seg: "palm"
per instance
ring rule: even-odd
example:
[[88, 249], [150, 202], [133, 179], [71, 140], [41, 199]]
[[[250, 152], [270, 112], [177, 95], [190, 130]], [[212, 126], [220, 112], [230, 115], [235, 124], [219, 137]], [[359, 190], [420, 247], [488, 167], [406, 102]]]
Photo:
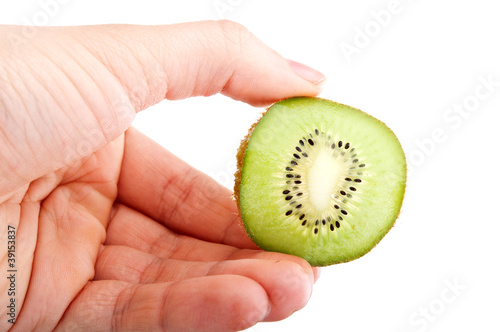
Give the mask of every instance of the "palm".
[[[116, 196], [123, 144], [123, 137], [73, 166], [64, 168], [34, 181], [24, 193], [20, 193], [21, 215], [19, 220], [17, 237], [19, 242], [18, 248], [24, 249], [18, 253], [17, 261], [24, 264], [18, 268], [24, 278], [17, 286], [22, 299], [26, 293], [26, 297], [22, 305], [22, 310], [14, 327], [30, 326], [34, 323], [40, 326], [49, 327], [55, 326], [69, 305], [95, 273], [94, 268], [100, 245], [104, 242], [108, 217]], [[47, 308], [50, 307], [56, 315], [47, 315]], [[30, 254], [34, 248], [34, 256]]]
[[[297, 258], [258, 250], [244, 234], [228, 191], [166, 152], [132, 128], [123, 136], [71, 168], [66, 168], [36, 181], [25, 194], [24, 201], [36, 200], [36, 208], [40, 213], [20, 219], [18, 238], [27, 238], [32, 247], [36, 246], [27, 295], [15, 327], [22, 330], [26, 327], [60, 328], [64, 330], [94, 326], [96, 321], [106, 323], [100, 328], [132, 329], [147, 326], [151, 328], [184, 327], [186, 320], [196, 328], [207, 326], [216, 329], [236, 329], [251, 326], [265, 315], [271, 301], [273, 310], [266, 319], [273, 320], [283, 318], [308, 299], [310, 288], [303, 288], [305, 273], [297, 274], [298, 262], [306, 271], [311, 267]], [[38, 236], [26, 225], [34, 225], [38, 220]], [[219, 310], [226, 311], [227, 317], [221, 317]], [[28, 254], [18, 260], [29, 261]], [[25, 285], [18, 285], [19, 289], [28, 289]]]

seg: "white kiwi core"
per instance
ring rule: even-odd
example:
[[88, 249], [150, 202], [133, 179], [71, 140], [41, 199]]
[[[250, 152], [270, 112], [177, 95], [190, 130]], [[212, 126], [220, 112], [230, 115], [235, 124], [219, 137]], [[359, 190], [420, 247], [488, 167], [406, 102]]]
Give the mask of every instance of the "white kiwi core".
[[338, 184], [340, 178], [342, 166], [342, 162], [323, 149], [319, 149], [318, 153], [314, 159], [307, 175], [307, 183], [310, 203], [315, 207], [318, 212], [322, 212], [329, 209], [334, 190]]

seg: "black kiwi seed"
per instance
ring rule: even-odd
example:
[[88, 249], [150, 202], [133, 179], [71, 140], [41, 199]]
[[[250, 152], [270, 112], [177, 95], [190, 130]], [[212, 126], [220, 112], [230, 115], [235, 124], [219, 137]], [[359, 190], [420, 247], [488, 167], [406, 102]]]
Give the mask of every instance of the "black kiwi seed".
[[283, 193], [284, 194], [286, 195], [290, 193], [290, 191], [288, 190], [284, 190]]
[[291, 162], [292, 165], [297, 165], [297, 162], [293, 160]]
[[334, 205], [335, 209], [339, 209], [340, 207], [338, 205]]
[[302, 153], [303, 156], [307, 158], [309, 156], [305, 153]]
[[348, 188], [352, 191], [356, 191], [356, 189], [357, 188], [353, 187]]
[[319, 131], [320, 130], [316, 129], [315, 130], [316, 135], [319, 135]]
[[292, 210], [288, 210], [286, 213], [286, 216], [288, 216], [292, 214]]
[[302, 152], [302, 151], [297, 145], [296, 149], [298, 152]]
[[297, 159], [301, 159], [299, 155], [297, 154], [293, 154], [293, 156]]
[[334, 231], [334, 227], [333, 224], [330, 224], [330, 230], [333, 231]]
[[314, 145], [314, 141], [312, 139], [308, 139], [308, 143], [312, 146]]
[[305, 214], [302, 214], [299, 218], [299, 220], [302, 220], [305, 216]]
[[347, 212], [345, 210], [341, 210], [341, 213], [345, 215], [347, 215]]
[[299, 144], [302, 146], [304, 146], [304, 142], [301, 140], [299, 140]]
[[343, 142], [341, 141], [338, 142], [338, 147], [341, 148], [343, 144]]
[[314, 234], [318, 234], [318, 228], [315, 228], [314, 230]]
[[345, 180], [350, 182], [351, 181], [353, 180], [350, 178], [345, 178]]
[[286, 177], [288, 178], [292, 178], [295, 176], [292, 174], [286, 174]]
[[316, 220], [315, 224], [316, 226], [319, 225], [319, 220]]
[[363, 181], [360, 179], [355, 179], [354, 181], [358, 183], [361, 183]]
[[359, 166], [360, 168], [365, 167], [365, 164], [360, 164]]
[[287, 200], [287, 201], [292, 199], [294, 197], [292, 196], [288, 196], [284, 199], [286, 200]]
[[336, 220], [335, 225], [337, 228], [340, 228], [340, 224], [338, 220], [337, 222]]
[[302, 194], [304, 193], [300, 192], [296, 194], [298, 195], [296, 196], [299, 196], [304, 195]]
[[295, 178], [301, 178], [301, 175], [296, 175]]
[[326, 225], [326, 221], [324, 218], [322, 221], [323, 226], [324, 225]]
[[299, 180], [294, 181], [295, 184], [299, 184], [303, 183]]
[[351, 162], [356, 163], [360, 160], [356, 159], [355, 159]]
[[342, 216], [338, 216], [339, 220], [343, 220]]
[[294, 170], [290, 167], [286, 167], [286, 171], [292, 171]]
[[350, 145], [350, 143], [346, 143], [345, 148], [347, 151], [349, 149]]
[[342, 190], [342, 191], [339, 192], [343, 195], [346, 195], [346, 192]]
[[298, 209], [300, 209], [302, 206], [302, 204], [299, 204], [295, 207]]
[[304, 226], [307, 224], [307, 220], [304, 220], [301, 225]]

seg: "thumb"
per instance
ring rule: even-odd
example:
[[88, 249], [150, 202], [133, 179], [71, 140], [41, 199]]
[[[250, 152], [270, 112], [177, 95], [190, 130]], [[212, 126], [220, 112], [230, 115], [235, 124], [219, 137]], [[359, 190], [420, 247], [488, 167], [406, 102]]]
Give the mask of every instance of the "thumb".
[[207, 96], [220, 92], [234, 99], [260, 106], [291, 96], [313, 96], [319, 93], [319, 83], [324, 79], [322, 74], [296, 62], [288, 61], [266, 46], [239, 24], [228, 21], [211, 21], [162, 26], [111, 25], [56, 28], [52, 27], [38, 28], [36, 36], [24, 37], [22, 26], [0, 26], [0, 44], [4, 45], [0, 52], [0, 118], [4, 120], [0, 129], [0, 157], [7, 162], [0, 164], [0, 196], [5, 194], [47, 173], [86, 157], [123, 133], [130, 125], [136, 112], [165, 99], [180, 99], [192, 96]]
[[[313, 96], [319, 93], [319, 83], [325, 79], [322, 74], [304, 65], [285, 59], [264, 44], [244, 27], [234, 22], [223, 20], [188, 23], [164, 26], [107, 26], [89, 31], [86, 46], [119, 80], [127, 89], [136, 110], [141, 110], [154, 103], [165, 99], [181, 99], [194, 96], [206, 96], [221, 92], [229, 97], [257, 106], [262, 106], [287, 97], [302, 95]], [[117, 53], [121, 55], [117, 58], [109, 55]], [[102, 36], [104, 30], [108, 36]]]

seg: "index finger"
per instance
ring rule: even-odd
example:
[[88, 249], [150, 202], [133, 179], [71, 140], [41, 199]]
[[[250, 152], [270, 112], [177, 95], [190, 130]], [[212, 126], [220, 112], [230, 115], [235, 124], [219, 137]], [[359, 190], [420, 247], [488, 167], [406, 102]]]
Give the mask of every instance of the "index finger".
[[226, 244], [241, 248], [258, 248], [247, 236], [241, 221], [238, 210], [232, 198], [232, 192], [205, 174], [193, 168], [134, 128], [129, 128], [125, 136], [125, 147], [120, 178], [118, 184], [118, 200], [127, 205], [160, 222], [173, 231], [207, 241]]

